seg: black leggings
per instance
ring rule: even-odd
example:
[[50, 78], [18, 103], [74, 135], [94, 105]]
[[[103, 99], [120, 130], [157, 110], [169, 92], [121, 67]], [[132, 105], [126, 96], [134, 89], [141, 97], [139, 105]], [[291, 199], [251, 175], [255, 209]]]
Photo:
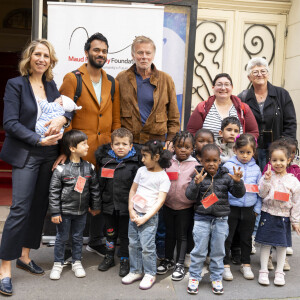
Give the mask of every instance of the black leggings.
[[179, 210], [174, 210], [166, 206], [164, 206], [163, 210], [166, 229], [165, 250], [165, 258], [169, 259], [173, 259], [175, 246], [177, 243], [177, 251], [176, 262], [182, 264], [184, 263], [185, 255], [187, 250], [188, 232], [192, 229], [193, 215], [194, 211], [193, 207], [185, 209]]

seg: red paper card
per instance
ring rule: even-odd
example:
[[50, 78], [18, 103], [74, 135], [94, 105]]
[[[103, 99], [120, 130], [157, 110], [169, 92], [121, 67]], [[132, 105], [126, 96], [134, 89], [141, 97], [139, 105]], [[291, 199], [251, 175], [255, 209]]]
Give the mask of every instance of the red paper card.
[[75, 185], [74, 190], [80, 193], [82, 193], [86, 182], [86, 179], [84, 177], [80, 176], [79, 176]]
[[141, 196], [137, 194], [135, 194], [132, 199], [135, 205], [136, 205], [143, 209], [145, 206], [147, 202], [147, 200]]
[[178, 172], [167, 172], [167, 176], [168, 175], [170, 180], [174, 181], [178, 180], [179, 174]]
[[216, 193], [212, 193], [212, 194], [202, 200], [201, 202], [205, 209], [206, 209], [212, 205], [219, 200], [215, 194]]
[[245, 184], [246, 192], [254, 193], [258, 193], [259, 192], [258, 187], [258, 185], [252, 184]]
[[274, 199], [276, 200], [288, 202], [289, 200], [289, 193], [279, 192], [280, 191], [275, 191], [274, 194]]
[[101, 177], [106, 178], [114, 178], [114, 171], [115, 171], [114, 169], [102, 168], [101, 173]]

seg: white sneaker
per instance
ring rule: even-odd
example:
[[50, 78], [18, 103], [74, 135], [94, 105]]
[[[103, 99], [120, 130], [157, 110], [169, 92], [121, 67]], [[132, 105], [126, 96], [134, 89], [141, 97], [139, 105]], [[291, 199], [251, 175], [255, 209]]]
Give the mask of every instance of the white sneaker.
[[255, 254], [256, 253], [255, 240], [255, 236], [252, 236], [252, 245], [251, 254]]
[[133, 273], [129, 273], [124, 277], [122, 279], [122, 283], [125, 284], [130, 284], [134, 282], [142, 279], [143, 277], [143, 275], [141, 274]]
[[186, 254], [185, 257], [184, 263], [184, 267], [189, 268], [191, 263], [191, 258], [190, 254]]
[[293, 255], [293, 251], [292, 247], [287, 247], [286, 251], [286, 255]]
[[240, 270], [243, 275], [245, 279], [251, 280], [254, 279], [254, 275], [252, 271], [250, 266], [241, 266]]
[[60, 279], [62, 270], [63, 270], [63, 265], [59, 262], [54, 262], [54, 264], [50, 274], [50, 279], [55, 280], [56, 280]]
[[74, 261], [76, 262], [72, 263], [72, 271], [76, 274], [74, 275], [78, 278], [81, 278], [86, 276], [86, 273], [81, 263], [81, 261]]
[[268, 270], [274, 270], [274, 266], [272, 262], [272, 257], [270, 254], [268, 261], [268, 266], [267, 264]]
[[156, 277], [149, 274], [145, 274], [139, 286], [140, 289], [145, 290], [150, 289], [153, 285], [155, 283]]
[[223, 278], [224, 280], [228, 281], [232, 281], [233, 279], [233, 277], [230, 267], [224, 267]]
[[269, 272], [267, 271], [261, 270], [259, 271], [259, 275], [258, 282], [262, 285], [268, 285], [270, 284], [268, 276]]
[[276, 285], [281, 286], [285, 285], [285, 281], [284, 277], [285, 273], [283, 272], [275, 272], [275, 276], [274, 283]]

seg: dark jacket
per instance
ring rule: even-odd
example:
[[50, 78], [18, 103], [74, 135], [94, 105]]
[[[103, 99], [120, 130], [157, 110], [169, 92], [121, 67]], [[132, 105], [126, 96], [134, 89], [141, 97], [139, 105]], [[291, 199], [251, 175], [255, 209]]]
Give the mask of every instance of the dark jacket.
[[[207, 175], [201, 183], [197, 185], [194, 180], [195, 174], [192, 180], [186, 190], [186, 197], [191, 200], [196, 200], [195, 208], [195, 212], [199, 214], [210, 215], [218, 217], [228, 216], [230, 213], [230, 205], [228, 199], [228, 191], [237, 198], [243, 197], [246, 191], [243, 180], [240, 180], [240, 182], [234, 182], [232, 178], [228, 174], [228, 169], [224, 167], [219, 167], [217, 174], [213, 177], [207, 173]], [[219, 200], [209, 207], [205, 209], [200, 201], [208, 196], [213, 193], [214, 192]], [[199, 173], [203, 168], [198, 166], [196, 168]]]
[[[9, 79], [5, 88], [4, 100], [3, 127], [6, 133], [6, 136], [0, 156], [0, 158], [15, 167], [23, 168], [31, 149], [37, 145], [40, 135], [35, 132], [35, 127], [37, 119], [37, 103], [27, 75]], [[54, 81], [49, 81], [43, 80], [45, 90], [48, 102], [52, 102], [60, 96]], [[71, 120], [72, 114], [70, 113], [66, 113], [65, 116]]]
[[[106, 144], [99, 147], [95, 153], [97, 164], [99, 168], [99, 182], [101, 194], [101, 211], [105, 214], [113, 215], [114, 210], [118, 210], [121, 215], [128, 215], [128, 202], [129, 192], [135, 176], [138, 169], [141, 166], [139, 162], [139, 157], [138, 153], [133, 156], [123, 160], [119, 162], [108, 154], [108, 151], [111, 150], [110, 144]], [[115, 170], [113, 178], [109, 178], [101, 177], [102, 167]]]
[[239, 96], [245, 103], [249, 105], [256, 119], [258, 125], [260, 136], [258, 140], [258, 144], [260, 148], [266, 148], [268, 145], [263, 146], [263, 138], [262, 133], [264, 129], [273, 131], [273, 140], [276, 140], [283, 136], [293, 137], [295, 140], [296, 136], [296, 131], [297, 127], [295, 110], [293, 102], [288, 92], [283, 88], [275, 86], [268, 82], [268, 95], [264, 105], [263, 111], [264, 119], [263, 121], [258, 104], [255, 95], [253, 85], [249, 90], [245, 97], [242, 96], [243, 91]]
[[[67, 160], [65, 164], [58, 166], [54, 171], [51, 180], [49, 192], [49, 204], [50, 212], [54, 215], [64, 214], [77, 215], [81, 215], [87, 213], [89, 206], [92, 210], [96, 210], [100, 209], [100, 191], [96, 172], [94, 166], [88, 162], [83, 160], [79, 163], [73, 163]], [[74, 190], [79, 174], [86, 179], [83, 191], [80, 193]]]

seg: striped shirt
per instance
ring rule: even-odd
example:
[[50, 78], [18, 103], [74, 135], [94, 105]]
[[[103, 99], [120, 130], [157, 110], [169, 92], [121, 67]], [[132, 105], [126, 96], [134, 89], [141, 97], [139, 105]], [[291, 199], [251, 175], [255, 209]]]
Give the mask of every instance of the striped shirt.
[[[221, 128], [221, 126], [222, 120], [223, 120], [216, 107], [215, 104], [213, 104], [206, 117], [203, 124], [202, 128], [204, 128], [210, 130], [214, 135], [214, 136], [216, 140], [219, 136], [220, 138], [219, 132]], [[234, 105], [233, 104], [229, 110], [228, 116], [237, 117], [235, 118], [239, 119], [238, 116], [236, 109]], [[244, 133], [243, 132], [243, 129], [241, 125], [240, 130], [240, 134]]]

